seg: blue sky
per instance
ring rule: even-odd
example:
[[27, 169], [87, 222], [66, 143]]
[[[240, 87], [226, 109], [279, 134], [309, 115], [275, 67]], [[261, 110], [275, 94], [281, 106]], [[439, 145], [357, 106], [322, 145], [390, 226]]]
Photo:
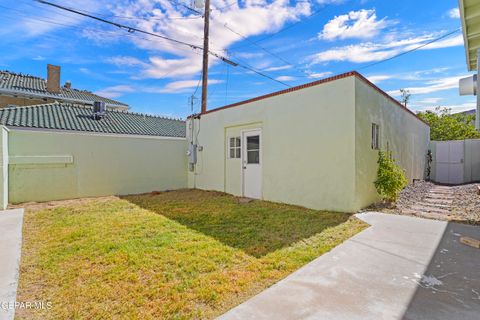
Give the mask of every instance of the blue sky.
[[[456, 0], [429, 1], [341, 0], [264, 1], [252, 0], [235, 2], [230, 0], [212, 0], [211, 50], [292, 86], [340, 73], [357, 69], [381, 88], [397, 98], [399, 88], [408, 88], [412, 95], [409, 107], [415, 111], [445, 106], [456, 112], [475, 108], [475, 98], [458, 96], [458, 79], [468, 75], [461, 32], [393, 60], [369, 67], [373, 63], [414, 48], [460, 27]], [[184, 118], [190, 113], [189, 97], [194, 93], [200, 78], [201, 53], [186, 47], [136, 33], [132, 33], [27, 0], [0, 0], [0, 16], [5, 24], [0, 30], [2, 53], [0, 57], [0, 69], [46, 77], [46, 63], [56, 64], [62, 67], [62, 82], [70, 80], [75, 88], [89, 90], [130, 104], [132, 111]], [[200, 16], [187, 10], [175, 0], [155, 0], [119, 1], [91, 0], [77, 1], [51, 0], [56, 3], [91, 12], [108, 19], [198, 45], [202, 45], [203, 22]], [[232, 67], [211, 56], [210, 61], [209, 109], [286, 88], [285, 86], [240, 67]], [[194, 108], [198, 112], [199, 103], [197, 98]], [[200, 88], [195, 96], [200, 99]]]

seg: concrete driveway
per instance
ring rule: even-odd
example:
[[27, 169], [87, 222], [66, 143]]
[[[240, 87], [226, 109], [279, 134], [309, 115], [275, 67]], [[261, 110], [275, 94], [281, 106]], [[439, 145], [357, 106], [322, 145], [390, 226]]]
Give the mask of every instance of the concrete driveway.
[[251, 299], [222, 315], [219, 319], [414, 319], [480, 319], [480, 250], [462, 244], [458, 241], [460, 236], [480, 237], [480, 227], [476, 227], [419, 218], [378, 213], [364, 213], [356, 216], [371, 225], [370, 227]]
[[0, 320], [9, 320], [14, 318], [15, 311], [14, 306], [16, 298], [16, 292], [18, 284], [19, 267], [20, 263], [22, 239], [23, 209], [17, 209], [13, 210], [8, 210], [0, 211], [0, 298]]

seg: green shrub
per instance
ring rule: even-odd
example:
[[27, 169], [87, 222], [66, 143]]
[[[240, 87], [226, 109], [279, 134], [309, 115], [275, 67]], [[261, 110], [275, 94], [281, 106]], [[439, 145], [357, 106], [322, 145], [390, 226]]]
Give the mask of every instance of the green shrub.
[[392, 156], [391, 152], [379, 151], [378, 166], [377, 175], [377, 179], [374, 184], [378, 192], [383, 199], [392, 202], [397, 201], [400, 191], [407, 186], [408, 182], [405, 176], [404, 170], [396, 164]]

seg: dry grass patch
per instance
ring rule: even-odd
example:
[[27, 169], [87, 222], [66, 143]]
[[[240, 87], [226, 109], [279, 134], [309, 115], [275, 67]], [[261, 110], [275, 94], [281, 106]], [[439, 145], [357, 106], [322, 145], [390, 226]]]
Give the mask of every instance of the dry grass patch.
[[311, 210], [299, 207], [260, 201], [240, 204], [235, 197], [219, 193], [198, 191], [175, 191], [124, 197], [83, 200], [75, 205], [58, 203], [49, 208], [27, 207], [24, 228], [24, 240], [18, 301], [51, 301], [54, 307], [49, 310], [24, 310], [17, 313], [17, 318], [60, 319], [121, 319], [175, 319], [212, 318], [283, 278], [287, 275], [365, 228], [365, 224], [347, 214]]

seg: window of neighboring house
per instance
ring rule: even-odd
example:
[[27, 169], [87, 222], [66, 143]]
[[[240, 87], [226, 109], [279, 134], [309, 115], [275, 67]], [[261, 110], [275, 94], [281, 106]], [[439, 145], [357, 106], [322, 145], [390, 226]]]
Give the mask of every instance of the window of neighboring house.
[[379, 133], [379, 125], [374, 123], [372, 123], [372, 140], [371, 145], [372, 149], [377, 150], [381, 149], [380, 148]]
[[242, 157], [241, 156], [241, 141], [240, 137], [231, 137], [229, 140], [229, 158], [233, 159]]

